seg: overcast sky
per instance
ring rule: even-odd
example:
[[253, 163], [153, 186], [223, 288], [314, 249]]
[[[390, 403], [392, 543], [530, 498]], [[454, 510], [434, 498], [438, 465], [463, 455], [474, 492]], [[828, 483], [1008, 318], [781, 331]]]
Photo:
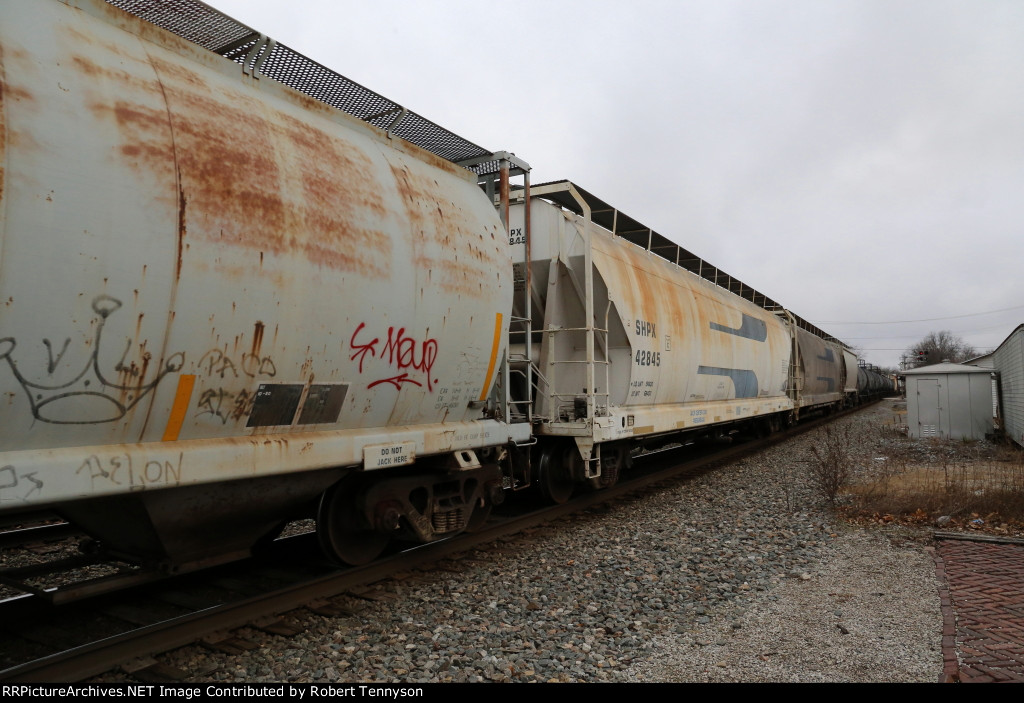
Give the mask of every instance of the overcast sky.
[[856, 347], [870, 363], [895, 367], [903, 350], [932, 330], [949, 329], [982, 350], [997, 346], [1024, 317], [1024, 0], [791, 0], [473, 1], [211, 0], [210, 5], [489, 150], [510, 150], [533, 165], [533, 183], [567, 178]]

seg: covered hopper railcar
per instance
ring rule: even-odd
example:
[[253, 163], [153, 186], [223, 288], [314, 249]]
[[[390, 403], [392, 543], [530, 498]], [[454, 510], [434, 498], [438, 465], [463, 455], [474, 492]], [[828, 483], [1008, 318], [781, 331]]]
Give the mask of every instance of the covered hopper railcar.
[[[706, 262], [690, 259], [689, 269], [678, 262], [693, 256], [669, 243], [572, 182], [560, 181], [532, 187], [511, 210], [510, 231], [529, 231], [528, 241], [510, 240], [517, 273], [513, 318], [527, 323], [512, 333], [513, 368], [531, 379], [511, 386], [520, 403], [529, 403], [540, 445], [534, 450], [535, 479], [549, 499], [565, 501], [577, 485], [605, 486], [615, 481], [635, 446], [677, 441], [679, 434], [719, 437], [739, 431], [768, 432], [807, 413], [844, 406], [856, 400], [855, 357], [840, 344], [751, 289], [716, 270], [704, 276]], [[617, 228], [644, 234], [636, 243]], [[604, 214], [604, 224], [595, 221], [594, 212]]]
[[[0, 355], [3, 386], [0, 503], [5, 509], [50, 505], [118, 552], [151, 555], [178, 564], [203, 561], [247, 547], [273, 530], [292, 511], [322, 498], [326, 544], [342, 559], [359, 560], [366, 534], [349, 544], [348, 514], [365, 510], [367, 491], [388, 508], [366, 517], [429, 539], [463, 527], [501, 484], [498, 466], [485, 450], [509, 442], [508, 427], [486, 416], [484, 405], [504, 349], [512, 289], [503, 226], [470, 172], [325, 105], [102, 2], [45, 2], [18, 0], [0, 5], [3, 89], [0, 107], [0, 162], [3, 166]], [[347, 478], [343, 467], [388, 471], [415, 464], [430, 471], [402, 473], [402, 485], [383, 497], [373, 481]], [[427, 497], [409, 505], [409, 494]]]
[[71, 521], [112, 552], [173, 569], [192, 568], [244, 555], [294, 517], [315, 515], [321, 543], [332, 558], [354, 564], [372, 559], [393, 536], [425, 542], [473, 528], [508, 491], [539, 485], [550, 500], [563, 501], [578, 486], [612, 484], [636, 447], [676, 435], [721, 436], [737, 430], [769, 431], [808, 413], [850, 403], [857, 391], [855, 356], [841, 344], [769, 299], [650, 231], [638, 236], [635, 222], [566, 180], [530, 188], [528, 166], [511, 155], [485, 151], [198, 2], [162, 3], [151, 0], [10, 0], [0, 5], [0, 447], [0, 510], [11, 513], [48, 509]]

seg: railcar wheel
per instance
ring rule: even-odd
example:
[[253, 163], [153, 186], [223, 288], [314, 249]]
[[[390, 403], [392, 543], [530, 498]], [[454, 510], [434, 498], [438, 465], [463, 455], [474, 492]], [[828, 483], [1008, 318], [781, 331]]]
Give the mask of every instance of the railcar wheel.
[[575, 486], [571, 471], [572, 453], [577, 450], [574, 446], [548, 447], [542, 451], [538, 464], [538, 487], [545, 500], [555, 504], [564, 504], [572, 495]]
[[330, 559], [352, 566], [358, 566], [368, 563], [380, 555], [390, 540], [390, 536], [366, 526], [362, 517], [361, 497], [363, 482], [354, 476], [342, 480], [327, 490], [321, 500], [317, 516], [317, 535], [322, 550]]

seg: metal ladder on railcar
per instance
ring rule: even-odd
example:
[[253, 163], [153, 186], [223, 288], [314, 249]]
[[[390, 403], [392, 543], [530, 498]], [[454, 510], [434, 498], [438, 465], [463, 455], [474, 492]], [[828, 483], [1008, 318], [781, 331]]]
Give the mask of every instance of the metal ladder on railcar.
[[[527, 488], [531, 482], [530, 447], [537, 442], [533, 437], [535, 384], [534, 379], [537, 369], [533, 359], [533, 336], [529, 250], [529, 209], [527, 206], [524, 233], [525, 256], [521, 266], [513, 266], [513, 308], [510, 315], [506, 349], [497, 384], [499, 417], [512, 426], [527, 428], [526, 437], [511, 441], [505, 459], [508, 469], [504, 472], [505, 489], [520, 490]], [[506, 152], [492, 154], [492, 163], [478, 162], [483, 166], [478, 181], [496, 208], [505, 230], [505, 236], [509, 235], [509, 212], [511, 201], [510, 176], [521, 175], [524, 181], [523, 192], [528, 203], [530, 190], [530, 168], [527, 163]], [[520, 339], [523, 343], [522, 351], [513, 351]], [[467, 167], [479, 164], [475, 160], [462, 163]]]

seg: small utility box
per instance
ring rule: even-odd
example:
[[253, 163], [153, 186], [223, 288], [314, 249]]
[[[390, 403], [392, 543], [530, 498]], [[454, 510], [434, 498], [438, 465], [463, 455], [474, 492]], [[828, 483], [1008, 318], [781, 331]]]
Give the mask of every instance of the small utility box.
[[914, 437], [938, 437], [954, 439], [981, 439], [994, 431], [993, 402], [993, 369], [950, 363], [941, 363], [905, 371], [909, 436]]

